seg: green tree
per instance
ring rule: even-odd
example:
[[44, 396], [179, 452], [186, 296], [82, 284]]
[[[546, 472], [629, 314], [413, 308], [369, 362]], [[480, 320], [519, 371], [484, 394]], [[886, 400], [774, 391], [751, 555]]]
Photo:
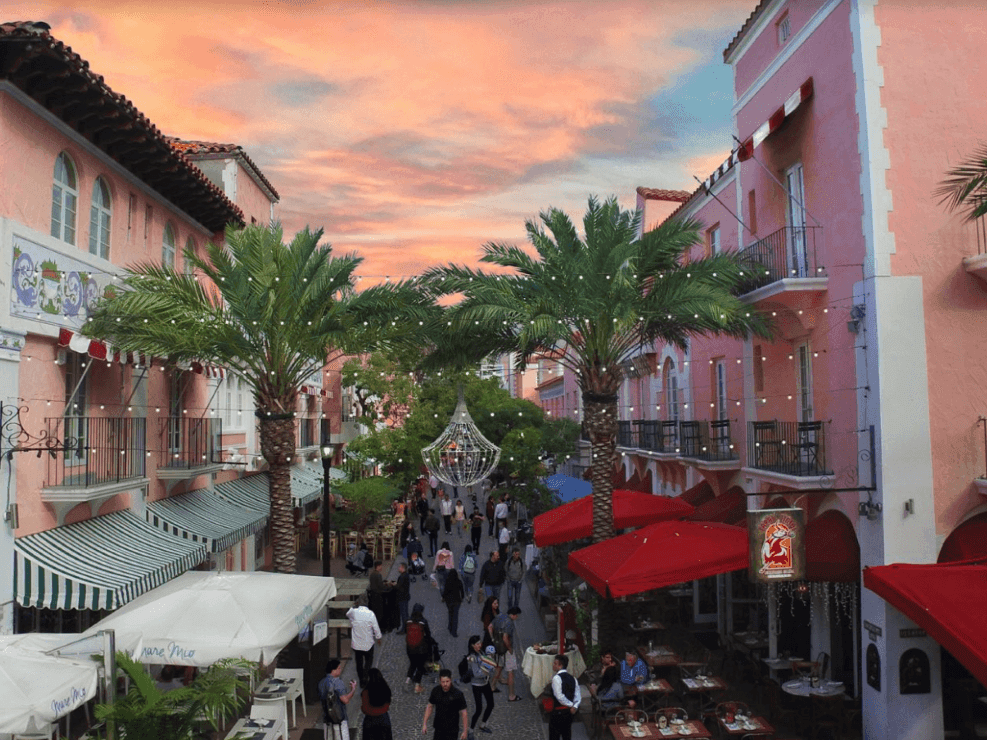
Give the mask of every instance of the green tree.
[[567, 215], [554, 207], [540, 214], [541, 224], [530, 219], [525, 224], [534, 255], [512, 245], [488, 243], [481, 260], [513, 272], [497, 274], [452, 265], [428, 270], [421, 279], [435, 297], [462, 294], [463, 300], [447, 309], [444, 335], [436, 339], [430, 363], [444, 366], [476, 361], [492, 353], [517, 352], [519, 370], [536, 352], [559, 350], [561, 364], [574, 374], [582, 394], [585, 422], [593, 450], [593, 542], [614, 536], [611, 473], [616, 461], [617, 395], [622, 379], [621, 362], [656, 341], [685, 347], [691, 335], [719, 334], [740, 337], [770, 334], [765, 319], [737, 298], [750, 274], [749, 262], [738, 253], [723, 253], [702, 259], [687, 259], [688, 251], [699, 242], [699, 222], [672, 218], [653, 230], [640, 234], [641, 213], [622, 210], [614, 197], [602, 203], [591, 197], [584, 217], [582, 238]]
[[280, 224], [227, 229], [225, 246], [209, 243], [205, 259], [186, 249], [185, 260], [194, 273], [181, 273], [171, 266], [146, 263], [128, 269], [122, 290], [101, 303], [83, 329], [88, 335], [108, 340], [122, 350], [147, 352], [172, 362], [197, 360], [222, 365], [251, 386], [259, 420], [261, 453], [269, 464], [272, 538], [275, 571], [295, 572], [289, 467], [295, 455], [295, 414], [300, 386], [314, 372], [320, 370], [334, 354], [356, 354], [378, 347], [399, 346], [433, 318], [427, 301], [409, 282], [385, 283], [356, 293], [354, 272], [362, 260], [354, 254], [336, 256], [329, 244], [319, 244], [323, 231], [302, 230], [286, 245]]
[[935, 196], [951, 210], [961, 209], [965, 214], [967, 221], [974, 221], [987, 214], [987, 144], [981, 144], [980, 148], [968, 159], [949, 171], [946, 178], [935, 192]]
[[409, 409], [415, 384], [414, 361], [420, 361], [420, 352], [409, 357], [404, 361], [395, 358], [393, 353], [374, 352], [366, 356], [348, 359], [341, 369], [342, 382], [344, 386], [353, 386], [358, 408], [358, 421], [367, 426], [373, 427], [379, 422], [391, 427], [400, 425]]
[[218, 731], [215, 719], [216, 715], [233, 716], [243, 707], [249, 694], [249, 685], [245, 670], [253, 670], [257, 667], [248, 661], [236, 659], [221, 661], [201, 672], [189, 686], [166, 692], [159, 689], [143, 665], [131, 659], [126, 653], [118, 652], [116, 656], [117, 665], [130, 679], [129, 693], [120, 697], [112, 704], [98, 704], [95, 709], [95, 717], [101, 721], [114, 723], [119, 737], [125, 737], [129, 740], [187, 740], [195, 736], [196, 728], [206, 722]]
[[575, 451], [581, 431], [580, 425], [571, 419], [563, 418], [547, 419], [543, 429], [542, 440], [542, 446], [546, 454], [554, 458], [557, 464], [563, 462], [566, 457], [572, 455]]
[[354, 518], [354, 527], [362, 533], [376, 516], [387, 509], [399, 492], [397, 486], [389, 479], [379, 476], [371, 476], [347, 483], [338, 484], [335, 489], [347, 503], [348, 507]]

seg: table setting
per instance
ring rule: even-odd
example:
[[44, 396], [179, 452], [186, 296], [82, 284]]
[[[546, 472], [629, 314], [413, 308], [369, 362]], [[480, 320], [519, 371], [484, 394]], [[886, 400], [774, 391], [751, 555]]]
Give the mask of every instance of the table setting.
[[295, 679], [268, 678], [258, 686], [255, 693], [255, 697], [264, 700], [272, 700], [285, 698], [295, 682]]
[[273, 719], [254, 719], [247, 717], [237, 721], [226, 736], [227, 740], [273, 740], [277, 735], [276, 727], [277, 721]]
[[724, 690], [728, 688], [726, 683], [719, 677], [698, 674], [690, 678], [682, 678], [682, 683], [690, 690], [695, 691], [706, 692], [712, 690]]
[[647, 648], [643, 647], [638, 649], [640, 656], [645, 659], [646, 663], [650, 666], [655, 666], [674, 665], [680, 662], [679, 656], [669, 648], [665, 646], [652, 646]]
[[702, 722], [695, 720], [690, 720], [674, 719], [668, 720], [663, 716], [658, 718], [658, 722], [655, 726], [656, 730], [656, 736], [662, 738], [682, 738], [686, 737], [705, 738], [710, 738], [711, 734]]
[[834, 696], [843, 694], [845, 692], [843, 682], [827, 680], [812, 679], [804, 677], [788, 681], [782, 684], [782, 690], [791, 695], [804, 697], [815, 696]]
[[776, 731], [764, 718], [738, 714], [735, 716], [720, 717], [719, 721], [722, 727], [730, 734], [772, 734]]

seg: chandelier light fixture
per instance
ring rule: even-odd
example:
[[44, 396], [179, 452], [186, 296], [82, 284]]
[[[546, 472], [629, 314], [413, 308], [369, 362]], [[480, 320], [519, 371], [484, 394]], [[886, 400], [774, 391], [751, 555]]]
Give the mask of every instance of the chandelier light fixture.
[[496, 467], [499, 461], [501, 450], [482, 435], [468, 412], [461, 387], [460, 386], [458, 402], [449, 424], [438, 438], [430, 445], [422, 449], [423, 460], [430, 473], [447, 485], [469, 487], [487, 478]]

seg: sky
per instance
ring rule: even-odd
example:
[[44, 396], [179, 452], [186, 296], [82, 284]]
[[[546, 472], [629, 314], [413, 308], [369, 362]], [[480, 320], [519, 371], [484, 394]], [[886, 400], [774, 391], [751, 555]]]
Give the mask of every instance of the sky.
[[616, 195], [624, 208], [634, 208], [636, 186], [691, 190], [725, 158], [730, 148], [731, 73], [721, 53], [756, 4], [755, 0], [569, 0], [562, 2], [423, 0], [416, 2], [340, 2], [255, 0], [30, 2], [4, 2], [3, 20], [47, 21], [55, 37], [70, 45], [113, 90], [126, 96], [166, 134], [188, 139], [240, 144], [281, 194], [276, 213], [289, 235], [306, 225], [323, 230], [335, 249], [364, 257], [359, 273], [368, 278], [411, 276], [432, 265], [449, 263], [476, 265], [486, 242], [526, 243], [524, 223], [549, 207], [562, 208], [578, 223], [590, 197]]

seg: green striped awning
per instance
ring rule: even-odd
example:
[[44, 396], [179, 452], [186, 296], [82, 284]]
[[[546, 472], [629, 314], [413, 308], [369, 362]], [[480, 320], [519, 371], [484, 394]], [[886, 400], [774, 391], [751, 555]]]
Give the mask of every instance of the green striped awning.
[[17, 602], [24, 607], [75, 609], [115, 609], [186, 571], [208, 557], [208, 551], [204, 544], [172, 536], [150, 525], [131, 511], [124, 510], [15, 539], [14, 591]]
[[221, 483], [215, 485], [215, 492], [235, 505], [268, 515], [270, 511], [269, 479], [266, 473], [257, 473]]
[[294, 507], [300, 507], [321, 497], [323, 493], [322, 469], [317, 470], [313, 467], [305, 464], [291, 466], [291, 484], [293, 503]]
[[204, 543], [214, 553], [222, 552], [265, 526], [267, 514], [233, 505], [230, 501], [205, 489], [199, 489], [185, 494], [147, 503], [147, 519], [152, 525], [169, 533], [191, 541]]

